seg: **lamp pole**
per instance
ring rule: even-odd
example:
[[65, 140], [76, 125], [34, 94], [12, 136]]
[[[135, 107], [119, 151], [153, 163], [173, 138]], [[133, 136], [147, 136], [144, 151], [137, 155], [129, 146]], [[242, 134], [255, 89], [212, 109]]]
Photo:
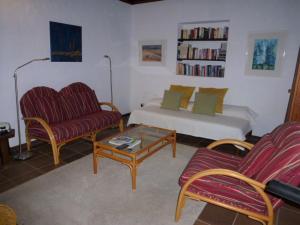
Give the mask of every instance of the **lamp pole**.
[[109, 62], [110, 70], [110, 86], [111, 98], [111, 102], [113, 105], [113, 93], [112, 78], [112, 70], [111, 57], [108, 55], [104, 55], [105, 58], [108, 58]]
[[26, 152], [22, 152], [21, 142], [20, 125], [19, 106], [18, 87], [18, 78], [17, 71], [21, 68], [33, 62], [38, 61], [42, 61], [49, 60], [49, 58], [40, 58], [38, 59], [34, 59], [16, 68], [13, 75], [15, 83], [15, 96], [17, 115], [17, 122], [18, 138], [19, 150], [19, 154], [14, 157], [15, 159], [20, 160], [25, 160], [31, 157], [32, 155], [32, 153], [27, 151]]

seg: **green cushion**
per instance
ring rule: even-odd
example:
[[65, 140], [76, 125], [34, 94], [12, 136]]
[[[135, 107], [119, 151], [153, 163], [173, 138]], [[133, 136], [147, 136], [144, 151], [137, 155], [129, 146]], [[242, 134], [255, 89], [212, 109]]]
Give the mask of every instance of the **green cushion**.
[[183, 94], [178, 92], [171, 91], [165, 90], [162, 103], [161, 106], [161, 108], [173, 110], [179, 110], [180, 105]]
[[195, 100], [192, 112], [194, 113], [201, 114], [211, 115], [215, 115], [217, 103], [217, 95], [199, 93], [199, 92], [195, 94]]

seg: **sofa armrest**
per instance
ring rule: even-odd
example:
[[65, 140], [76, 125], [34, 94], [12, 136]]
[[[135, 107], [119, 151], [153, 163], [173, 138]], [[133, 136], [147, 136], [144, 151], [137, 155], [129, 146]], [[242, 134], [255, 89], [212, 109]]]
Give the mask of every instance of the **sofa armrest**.
[[118, 108], [111, 103], [109, 102], [99, 102], [99, 104], [98, 102], [99, 106], [104, 105], [106, 105], [112, 108], [112, 111], [118, 111], [119, 112]]
[[215, 147], [220, 146], [218, 145], [229, 144], [236, 145], [247, 149], [250, 150], [251, 150], [254, 145], [248, 142], [243, 141], [236, 139], [223, 139], [215, 141], [207, 146], [208, 149], [213, 149]]
[[[265, 184], [256, 181], [237, 172], [231, 170], [225, 169], [209, 169], [197, 173], [192, 176], [183, 186], [180, 192], [177, 208], [176, 215], [176, 222], [180, 217], [180, 209], [182, 204], [182, 200], [183, 196], [187, 196], [190, 198], [207, 202], [213, 204], [238, 212], [248, 215], [250, 217], [259, 221], [264, 220], [268, 220], [270, 223], [267, 224], [273, 224], [273, 218], [274, 214], [272, 205], [269, 197], [264, 191], [266, 187]], [[245, 182], [253, 188], [262, 198], [266, 206], [267, 210], [267, 215], [257, 215], [257, 214], [241, 208], [227, 204], [223, 202], [220, 202], [212, 198], [210, 198], [188, 191], [189, 186], [196, 180], [208, 176], [212, 175], [221, 175], [231, 177]]]
[[41, 118], [37, 117], [27, 117], [23, 118], [25, 122], [26, 126], [26, 129], [28, 129], [28, 127], [30, 123], [30, 122], [35, 121], [42, 125], [42, 126], [46, 131], [49, 137], [51, 143], [53, 143], [53, 141], [56, 145], [56, 141], [53, 133], [49, 125], [46, 121]]

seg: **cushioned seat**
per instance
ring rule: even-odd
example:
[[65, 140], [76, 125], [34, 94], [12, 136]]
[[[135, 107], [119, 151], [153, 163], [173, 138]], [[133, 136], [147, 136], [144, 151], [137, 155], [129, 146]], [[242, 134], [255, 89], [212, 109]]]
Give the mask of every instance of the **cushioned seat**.
[[[269, 180], [277, 180], [290, 185], [298, 186], [300, 183], [300, 123], [293, 122], [284, 124], [278, 127], [272, 132], [263, 136], [259, 142], [253, 147], [248, 143], [235, 140], [221, 140], [211, 144], [206, 148], [200, 148], [194, 155], [183, 172], [178, 182], [182, 187], [178, 200], [176, 215], [176, 220], [180, 219], [181, 208], [183, 207], [185, 197], [208, 202], [214, 204], [245, 214], [254, 219], [260, 221], [269, 225], [273, 225], [273, 210], [276, 210], [282, 203], [281, 199], [270, 196], [264, 193], [265, 185]], [[248, 148], [251, 151], [243, 158], [241, 158], [212, 150], [212, 148], [222, 144], [228, 144], [230, 143]]]
[[[102, 111], [83, 116], [80, 118], [69, 120], [59, 123], [51, 124], [49, 125], [58, 144], [59, 144], [73, 137], [81, 136], [89, 132], [93, 132], [107, 128], [111, 126], [111, 124], [117, 124], [121, 118], [121, 114], [118, 112], [114, 112], [102, 110]], [[33, 136], [49, 140], [49, 136], [46, 130], [39, 124], [35, 124], [29, 127], [29, 131]]]
[[[80, 82], [76, 82], [64, 88], [60, 92], [48, 87], [37, 87], [33, 88], [24, 94], [20, 102], [22, 112], [26, 126], [27, 146], [29, 150], [31, 146], [31, 139], [40, 139], [51, 143], [55, 165], [59, 163], [59, 152], [61, 147], [68, 142], [81, 137], [88, 138], [93, 141], [96, 137], [96, 133], [102, 130], [110, 127], [119, 126], [121, 131], [123, 130], [123, 122], [121, 118], [121, 115], [117, 108], [110, 103], [99, 103], [95, 93], [90, 87]], [[110, 111], [106, 110], [102, 110], [101, 105], [107, 105], [113, 109]]]

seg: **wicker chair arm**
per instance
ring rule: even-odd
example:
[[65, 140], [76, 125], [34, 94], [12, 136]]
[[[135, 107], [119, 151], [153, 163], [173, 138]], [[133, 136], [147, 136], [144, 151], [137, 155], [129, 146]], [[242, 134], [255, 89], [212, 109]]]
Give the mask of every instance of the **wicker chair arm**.
[[251, 150], [251, 149], [254, 145], [248, 142], [243, 141], [236, 139], [223, 139], [215, 141], [207, 146], [208, 149], [213, 149], [215, 147], [220, 146], [218, 145], [229, 144], [236, 145], [242, 147], [247, 148], [245, 149]]
[[119, 111], [117, 107], [111, 103], [109, 102], [99, 102], [99, 104], [98, 102], [99, 106], [104, 105], [106, 105], [112, 108], [112, 111]]
[[50, 139], [51, 143], [53, 142], [57, 143], [56, 142], [53, 132], [50, 127], [48, 123], [43, 119], [38, 117], [28, 117], [24, 118], [25, 123], [27, 127], [29, 126], [30, 122], [35, 121], [41, 124], [42, 126], [46, 131]]
[[[261, 196], [265, 203], [267, 208], [269, 218], [273, 218], [273, 208], [270, 200], [268, 196], [264, 191], [266, 187], [265, 184], [256, 181], [237, 172], [231, 170], [225, 169], [210, 169], [208, 170], [202, 171], [194, 175], [186, 182], [182, 188], [181, 192], [188, 192], [192, 197], [193, 195], [197, 199], [199, 195], [192, 193], [188, 191], [188, 187], [196, 180], [207, 176], [216, 175], [220, 175], [232, 177], [240, 180], [246, 182], [246, 183], [254, 188], [256, 192], [258, 192], [260, 196]], [[216, 200], [212, 199], [206, 199], [204, 196], [202, 199], [203, 200], [205, 199], [209, 201], [206, 201], [229, 209], [236, 210], [232, 206], [225, 203], [221, 203]], [[242, 209], [238, 211], [242, 213], [246, 211]], [[248, 214], [250, 217], [252, 216]], [[201, 199], [201, 197], [198, 198]]]

